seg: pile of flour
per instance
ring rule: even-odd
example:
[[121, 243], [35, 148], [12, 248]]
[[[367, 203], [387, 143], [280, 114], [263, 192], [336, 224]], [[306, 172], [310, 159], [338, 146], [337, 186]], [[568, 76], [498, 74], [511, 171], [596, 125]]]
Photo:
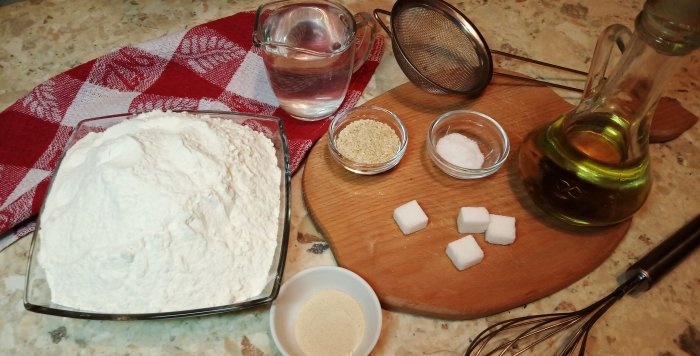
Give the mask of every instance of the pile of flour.
[[41, 216], [39, 264], [44, 268], [54, 303], [85, 310], [108, 313], [139, 313], [171, 311], [225, 305], [258, 295], [265, 288], [277, 243], [281, 174], [271, 139], [249, 128], [220, 118], [168, 112], [144, 113], [99, 133], [90, 133], [68, 150], [57, 172]]

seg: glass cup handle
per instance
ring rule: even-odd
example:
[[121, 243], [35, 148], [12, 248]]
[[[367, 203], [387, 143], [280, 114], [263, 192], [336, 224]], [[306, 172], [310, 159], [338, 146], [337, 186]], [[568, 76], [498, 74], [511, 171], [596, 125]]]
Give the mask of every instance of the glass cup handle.
[[355, 49], [355, 54], [353, 68], [353, 73], [359, 69], [366, 61], [369, 57], [376, 34], [376, 29], [375, 22], [369, 14], [365, 12], [360, 12], [353, 16], [356, 23], [356, 35], [354, 43]]
[[583, 98], [596, 93], [601, 88], [605, 81], [605, 76], [614, 45], [616, 45], [623, 54], [632, 37], [632, 32], [626, 26], [619, 24], [615, 24], [607, 27], [599, 37], [597, 41], [583, 94]]

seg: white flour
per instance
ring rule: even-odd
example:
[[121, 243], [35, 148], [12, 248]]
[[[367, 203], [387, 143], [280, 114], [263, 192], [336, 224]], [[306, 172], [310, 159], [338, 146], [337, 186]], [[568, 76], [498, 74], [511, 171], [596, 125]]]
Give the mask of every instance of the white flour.
[[151, 112], [119, 124], [99, 134], [90, 134], [79, 141], [67, 152], [55, 179], [41, 216], [39, 262], [45, 270], [54, 303], [90, 311], [121, 313], [161, 312], [224, 305], [258, 295], [267, 283], [277, 241], [281, 176], [272, 142], [263, 135], [248, 128], [222, 119], [173, 113]]

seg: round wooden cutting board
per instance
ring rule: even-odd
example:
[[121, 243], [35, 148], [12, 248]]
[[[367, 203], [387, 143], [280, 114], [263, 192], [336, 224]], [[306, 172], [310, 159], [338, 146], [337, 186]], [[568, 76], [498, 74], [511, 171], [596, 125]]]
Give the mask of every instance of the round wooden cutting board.
[[[498, 313], [544, 297], [569, 285], [595, 269], [611, 254], [629, 229], [630, 221], [610, 227], [578, 230], [558, 224], [531, 204], [517, 175], [515, 164], [519, 147], [525, 135], [538, 125], [548, 123], [572, 107], [546, 86], [529, 86], [520, 81], [496, 76], [480, 98], [469, 99], [459, 96], [440, 96], [428, 94], [408, 82], [364, 104], [386, 108], [397, 114], [407, 126], [409, 138], [406, 154], [394, 169], [375, 176], [362, 176], [347, 171], [334, 161], [328, 151], [326, 137], [322, 138], [311, 151], [305, 165], [302, 186], [306, 205], [314, 221], [328, 240], [338, 264], [359, 274], [374, 288], [384, 308], [447, 319], [471, 319]], [[463, 108], [479, 111], [491, 116], [503, 125], [511, 140], [511, 153], [504, 167], [492, 176], [476, 180], [458, 180], [445, 174], [431, 161], [425, 149], [426, 133], [431, 121], [446, 111]], [[459, 272], [445, 254], [446, 244], [463, 236], [457, 231], [456, 218], [461, 206], [484, 206], [492, 213], [516, 217], [517, 240], [510, 246], [489, 245], [482, 234], [473, 234], [486, 255], [481, 263]], [[394, 208], [416, 199], [430, 219], [427, 228], [405, 237], [392, 218]]]

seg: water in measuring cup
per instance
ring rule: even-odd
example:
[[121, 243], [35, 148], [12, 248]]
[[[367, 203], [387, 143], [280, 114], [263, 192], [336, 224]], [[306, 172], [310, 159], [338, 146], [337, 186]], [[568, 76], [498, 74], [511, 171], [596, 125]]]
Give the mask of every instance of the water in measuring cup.
[[[333, 13], [334, 9], [315, 7], [293, 7], [279, 10], [265, 20], [269, 27], [270, 40], [263, 48], [263, 58], [272, 88], [282, 108], [292, 116], [305, 120], [316, 120], [329, 116], [339, 108], [345, 96], [352, 73], [353, 61], [353, 47], [348, 45], [348, 37], [353, 34], [345, 14]], [[274, 42], [286, 44], [283, 46], [275, 45]]]

